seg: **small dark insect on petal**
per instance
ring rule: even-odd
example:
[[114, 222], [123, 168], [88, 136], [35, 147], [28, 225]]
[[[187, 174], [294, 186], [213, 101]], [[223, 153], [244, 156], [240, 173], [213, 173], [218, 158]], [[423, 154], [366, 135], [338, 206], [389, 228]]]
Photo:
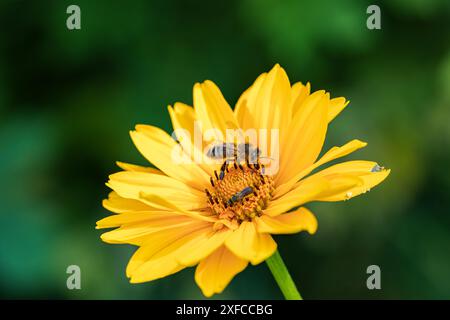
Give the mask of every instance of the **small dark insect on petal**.
[[245, 196], [250, 194], [254, 191], [253, 190], [251, 187], [248, 187], [244, 188], [244, 189], [239, 192], [241, 193], [239, 193], [241, 197], [245, 197]]
[[383, 168], [385, 167], [380, 166], [377, 164], [371, 169], [371, 172], [380, 172], [385, 169]]

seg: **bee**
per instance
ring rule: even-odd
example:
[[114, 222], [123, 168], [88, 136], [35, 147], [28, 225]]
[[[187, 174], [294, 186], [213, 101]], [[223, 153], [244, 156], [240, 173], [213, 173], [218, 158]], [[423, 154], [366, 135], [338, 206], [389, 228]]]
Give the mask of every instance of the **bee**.
[[227, 202], [228, 205], [230, 206], [246, 197], [246, 196], [251, 194], [252, 192], [253, 194], [253, 189], [250, 187], [245, 187], [245, 188], [238, 192], [233, 195]]
[[249, 143], [242, 143], [238, 144], [230, 143], [217, 143], [209, 148], [206, 154], [209, 158], [216, 159], [236, 159], [238, 163], [243, 160], [247, 160], [251, 163], [256, 163], [261, 153], [259, 148], [254, 146]]

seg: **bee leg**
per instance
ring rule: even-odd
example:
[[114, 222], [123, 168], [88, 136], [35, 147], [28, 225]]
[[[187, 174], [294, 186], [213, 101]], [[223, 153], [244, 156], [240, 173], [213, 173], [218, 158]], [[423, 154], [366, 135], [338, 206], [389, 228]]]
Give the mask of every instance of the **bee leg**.
[[219, 177], [221, 181], [224, 177], [225, 172], [225, 168], [227, 168], [227, 160], [225, 160], [221, 167]]
[[208, 201], [210, 204], [214, 204], [214, 203], [211, 193], [207, 190], [209, 189], [205, 189], [206, 195], [207, 193]]
[[263, 175], [260, 175], [260, 178], [261, 184], [265, 184], [265, 180]]
[[224, 171], [226, 166], [227, 166], [227, 161], [226, 159], [222, 165], [220, 170], [223, 171]]
[[245, 158], [245, 160], [247, 167], [251, 168], [251, 167], [248, 155], [246, 155]]

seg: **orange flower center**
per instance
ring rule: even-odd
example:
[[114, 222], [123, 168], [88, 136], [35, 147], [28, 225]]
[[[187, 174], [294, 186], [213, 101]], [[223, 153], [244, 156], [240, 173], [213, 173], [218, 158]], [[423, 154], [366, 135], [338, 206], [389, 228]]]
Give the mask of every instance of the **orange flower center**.
[[[227, 220], [234, 224], [238, 225], [245, 220], [249, 221], [253, 218], [261, 215], [263, 209], [267, 207], [274, 189], [274, 182], [272, 177], [264, 174], [264, 166], [259, 163], [255, 164], [250, 164], [247, 160], [245, 164], [229, 163], [225, 161], [221, 168], [219, 173], [214, 172], [214, 176], [210, 179], [212, 188], [205, 190], [208, 200], [208, 205], [213, 212], [221, 219]], [[224, 225], [219, 224], [216, 228], [220, 228]]]

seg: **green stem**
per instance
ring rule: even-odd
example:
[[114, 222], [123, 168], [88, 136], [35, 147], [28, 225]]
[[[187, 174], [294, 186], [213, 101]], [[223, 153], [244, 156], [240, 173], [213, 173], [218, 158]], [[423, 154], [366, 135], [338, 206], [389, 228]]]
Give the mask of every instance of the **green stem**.
[[296, 286], [291, 277], [277, 249], [273, 255], [266, 260], [266, 262], [276, 281], [284, 296], [286, 300], [302, 300], [302, 298], [296, 287]]

